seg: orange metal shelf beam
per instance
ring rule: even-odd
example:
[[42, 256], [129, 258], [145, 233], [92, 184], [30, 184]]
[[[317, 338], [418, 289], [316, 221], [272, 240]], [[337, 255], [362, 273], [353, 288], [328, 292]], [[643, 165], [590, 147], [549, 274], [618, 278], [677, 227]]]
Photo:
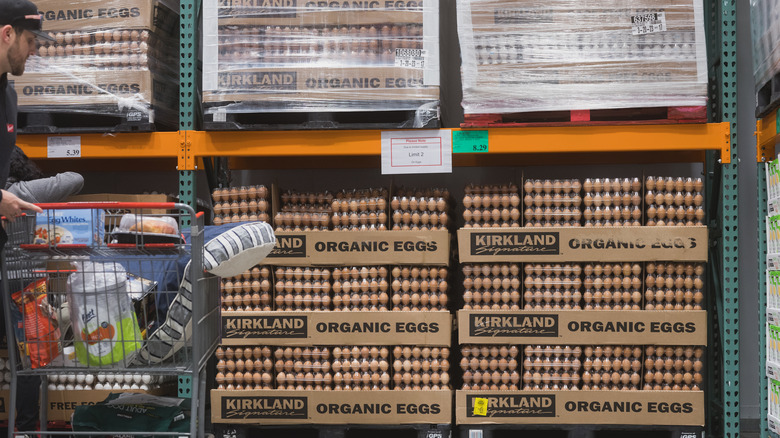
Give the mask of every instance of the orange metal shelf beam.
[[[381, 130], [323, 130], [319, 131], [189, 131], [146, 133], [81, 134], [81, 158], [108, 159], [149, 158], [177, 158], [180, 170], [195, 170], [198, 158], [215, 156], [232, 157], [276, 157], [381, 156]], [[729, 123], [706, 124], [561, 127], [502, 128], [489, 129], [489, 154], [552, 154], [567, 153], [674, 152], [716, 150], [721, 151], [721, 161], [726, 164], [730, 159]], [[62, 135], [19, 135], [17, 142], [31, 159], [47, 159], [47, 137]]]
[[81, 136], [81, 158], [119, 159], [148, 158], [177, 158], [182, 148], [181, 143], [183, 136], [178, 132], [154, 132], [152, 133], [122, 133], [100, 134], [53, 134], [33, 135], [25, 134], [17, 136], [17, 144], [32, 159], [47, 159], [47, 139], [50, 137]]
[[[489, 128], [489, 154], [558, 153], [607, 152], [628, 152], [651, 151], [663, 152], [720, 150], [722, 163], [730, 163], [730, 127], [728, 123], [713, 123], [709, 124], [600, 126], [574, 127]], [[349, 131], [323, 130], [319, 131], [248, 131], [188, 132], [187, 139], [192, 141], [191, 153], [195, 157], [219, 156], [270, 157], [295, 156], [377, 156], [381, 154], [381, 130]]]
[[760, 162], [772, 161], [775, 157], [775, 147], [779, 138], [778, 134], [777, 119], [777, 111], [773, 111], [772, 113], [757, 121], [757, 129], [755, 133], [757, 140], [757, 162], [762, 163]]

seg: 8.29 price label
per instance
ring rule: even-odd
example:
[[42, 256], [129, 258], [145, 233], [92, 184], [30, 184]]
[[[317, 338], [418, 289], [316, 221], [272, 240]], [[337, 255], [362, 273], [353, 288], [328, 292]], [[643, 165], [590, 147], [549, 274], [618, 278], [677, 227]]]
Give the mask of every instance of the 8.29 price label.
[[489, 145], [488, 130], [464, 130], [462, 131], [453, 131], [452, 143], [453, 147], [453, 153], [489, 153]]
[[81, 136], [56, 136], [47, 138], [47, 158], [81, 158]]

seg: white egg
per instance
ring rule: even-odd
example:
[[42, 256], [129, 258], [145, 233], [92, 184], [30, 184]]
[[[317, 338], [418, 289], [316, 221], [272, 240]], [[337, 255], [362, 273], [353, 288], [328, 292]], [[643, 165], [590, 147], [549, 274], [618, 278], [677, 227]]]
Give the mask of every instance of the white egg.
[[114, 383], [115, 379], [114, 375], [109, 373], [105, 374], [106, 382], [110, 383]]
[[66, 388], [64, 384], [61, 383], [57, 385], [57, 389], [58, 391], [62, 391]]
[[4, 381], [7, 382], [11, 382], [12, 378], [12, 374], [10, 371], [6, 371], [4, 374]]
[[140, 389], [144, 391], [148, 391], [149, 389], [149, 388], [146, 384], [142, 384], [141, 386], [140, 384]]
[[87, 374], [85, 377], [85, 383], [89, 385], [91, 385], [93, 384], [95, 380], [95, 376], [91, 374]]
[[140, 384], [142, 381], [142, 375], [140, 374], [133, 374], [133, 382], [137, 384]]
[[98, 383], [95, 384], [94, 387], [95, 390], [102, 390], [104, 389], [103, 384], [98, 382]]
[[85, 375], [83, 374], [77, 374], [76, 377], [76, 382], [80, 384], [83, 384], [85, 381]]
[[70, 375], [67, 375], [67, 382], [70, 383], [75, 383], [76, 379], [76, 375], [72, 374], [68, 374]]
[[121, 389], [124, 390], [128, 390], [130, 389], [130, 385], [126, 384], [122, 384], [124, 385], [121, 385]]
[[55, 391], [57, 389], [57, 385], [53, 383], [50, 383], [48, 386], [48, 390], [51, 391]]
[[124, 382], [129, 384], [133, 382], [133, 375], [131, 374], [124, 374], [123, 376]]
[[99, 374], [97, 375], [97, 379], [100, 383], [104, 383], [106, 381], [106, 377], [105, 374]]
[[0, 358], [0, 369], [1, 369], [5, 368], [6, 360], [2, 358]]
[[114, 383], [112, 387], [112, 389], [116, 390], [120, 390], [122, 389], [122, 385], [119, 383]]
[[136, 390], [140, 389], [138, 385], [136, 383], [132, 383], [134, 384], [131, 384], [129, 389], [134, 390]]
[[56, 376], [57, 378], [58, 383], [66, 383], [67, 377], [68, 376], [64, 374], [60, 374]]
[[84, 390], [84, 386], [82, 384], [78, 384], [78, 382], [74, 387], [75, 390]]
[[71, 391], [75, 388], [73, 384], [68, 383], [68, 384], [65, 385], [65, 390], [67, 390]]
[[142, 380], [144, 384], [148, 384], [151, 383], [152, 378], [151, 377], [149, 374], [145, 374], [142, 376]]

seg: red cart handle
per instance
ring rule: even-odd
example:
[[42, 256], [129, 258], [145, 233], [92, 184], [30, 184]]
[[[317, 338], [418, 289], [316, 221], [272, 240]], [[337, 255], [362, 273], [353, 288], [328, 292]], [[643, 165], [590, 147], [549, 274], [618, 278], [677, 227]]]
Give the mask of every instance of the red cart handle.
[[152, 202], [148, 203], [140, 202], [70, 202], [66, 203], [41, 203], [36, 205], [45, 210], [52, 210], [56, 209], [60, 210], [75, 209], [110, 209], [114, 208], [131, 209], [173, 209], [178, 208], [176, 203], [170, 202]]

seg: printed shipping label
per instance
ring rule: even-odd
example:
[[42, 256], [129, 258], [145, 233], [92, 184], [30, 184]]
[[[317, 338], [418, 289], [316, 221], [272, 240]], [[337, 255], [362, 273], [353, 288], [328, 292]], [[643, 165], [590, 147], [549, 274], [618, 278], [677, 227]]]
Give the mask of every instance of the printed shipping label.
[[419, 49], [415, 49], [397, 48], [395, 56], [395, 66], [398, 67], [420, 69], [424, 69], [425, 67], [428, 54], [427, 50]]
[[632, 30], [632, 35], [642, 35], [659, 32], [666, 31], [666, 21], [664, 12], [658, 12], [656, 13], [641, 14], [639, 15], [631, 16]]

